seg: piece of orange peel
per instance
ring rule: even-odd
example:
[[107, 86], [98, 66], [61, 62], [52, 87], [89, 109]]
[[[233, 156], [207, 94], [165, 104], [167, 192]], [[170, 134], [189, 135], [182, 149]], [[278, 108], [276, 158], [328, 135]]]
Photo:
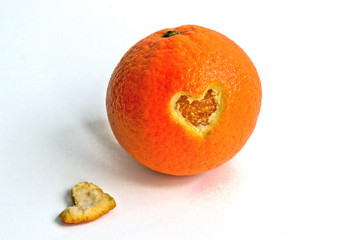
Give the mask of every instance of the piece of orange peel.
[[59, 216], [59, 218], [66, 223], [80, 223], [85, 222], [92, 221], [102, 216], [111, 210], [116, 207], [116, 203], [114, 199], [109, 195], [105, 193], [97, 186], [91, 183], [85, 182], [81, 182], [73, 187], [71, 192], [73, 203], [76, 205], [66, 208]]

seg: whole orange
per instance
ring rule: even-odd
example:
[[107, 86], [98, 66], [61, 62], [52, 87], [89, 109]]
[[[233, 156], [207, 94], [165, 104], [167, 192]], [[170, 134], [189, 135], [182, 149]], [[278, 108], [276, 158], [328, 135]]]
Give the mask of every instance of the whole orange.
[[192, 25], [185, 25], [180, 27], [158, 31], [136, 43], [123, 57], [113, 72], [108, 87], [106, 100], [107, 112], [112, 131], [120, 144], [134, 159], [153, 170], [172, 175], [190, 175], [200, 173], [217, 167], [232, 158], [244, 145], [254, 130], [260, 109], [262, 93], [260, 80], [255, 67], [244, 51], [230, 39], [220, 33], [203, 27]]

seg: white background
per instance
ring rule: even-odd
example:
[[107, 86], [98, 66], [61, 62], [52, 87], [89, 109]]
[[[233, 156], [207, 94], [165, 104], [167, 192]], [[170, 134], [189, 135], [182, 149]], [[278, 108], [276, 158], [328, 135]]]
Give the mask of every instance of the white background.
[[[0, 8], [0, 239], [278, 239], [360, 239], [360, 126], [360, 84], [360, 13], [356, 1], [155, 1], [37, 1], [1, 0]], [[172, 177], [150, 171], [136, 162], [124, 152], [114, 139], [107, 121], [105, 106], [106, 88], [112, 71], [124, 53], [139, 40], [158, 30], [185, 24], [196, 24], [216, 30], [228, 36], [246, 51], [257, 67], [263, 86], [263, 103], [257, 127], [247, 144], [235, 158], [217, 169], [198, 176]], [[56, 216], [71, 203], [69, 190], [79, 181], [92, 181], [116, 199], [117, 207], [107, 215], [93, 222], [74, 226], [65, 225]]]

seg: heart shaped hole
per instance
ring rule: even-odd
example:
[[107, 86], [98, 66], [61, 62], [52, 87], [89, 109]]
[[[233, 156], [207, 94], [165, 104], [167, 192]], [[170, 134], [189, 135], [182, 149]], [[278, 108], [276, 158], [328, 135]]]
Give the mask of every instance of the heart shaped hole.
[[178, 109], [183, 117], [190, 122], [193, 126], [198, 127], [201, 125], [205, 126], [209, 125], [209, 118], [212, 114], [216, 112], [217, 107], [218, 109], [218, 104], [214, 97], [215, 97], [215, 92], [210, 88], [206, 93], [203, 99], [199, 100], [195, 100], [190, 103], [189, 96], [183, 95], [177, 100], [176, 104]]
[[173, 97], [170, 105], [172, 114], [178, 123], [188, 130], [200, 136], [205, 137], [215, 125], [218, 121], [223, 109], [225, 98], [222, 90], [218, 87], [213, 87], [207, 89], [204, 93], [202, 97], [198, 98], [192, 96], [184, 92], [179, 92]]

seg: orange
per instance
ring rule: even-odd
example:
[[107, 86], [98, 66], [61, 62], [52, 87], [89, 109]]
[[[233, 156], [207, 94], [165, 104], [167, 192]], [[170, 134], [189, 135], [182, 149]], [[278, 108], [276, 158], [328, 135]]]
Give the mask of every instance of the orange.
[[250, 59], [242, 49], [227, 37], [215, 31], [203, 27], [191, 25], [186, 25], [175, 28], [160, 30], [139, 41], [125, 54], [113, 72], [108, 87], [106, 101], [108, 117], [113, 132], [120, 145], [136, 160], [149, 168], [162, 173], [174, 175], [189, 175], [201, 173], [217, 167], [229, 160], [240, 151], [254, 130], [260, 109], [262, 93], [260, 80], [255, 67]]

